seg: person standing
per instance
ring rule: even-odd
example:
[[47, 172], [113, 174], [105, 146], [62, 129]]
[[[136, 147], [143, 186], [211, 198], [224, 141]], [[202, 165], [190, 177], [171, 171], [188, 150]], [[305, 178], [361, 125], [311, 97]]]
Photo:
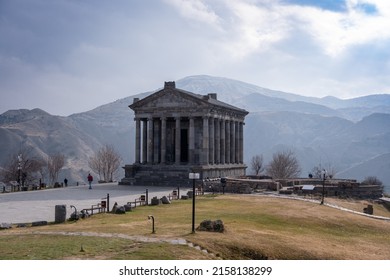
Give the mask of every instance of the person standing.
[[66, 177], [64, 180], [64, 184], [66, 188], [67, 187], [68, 181]]
[[92, 184], [93, 178], [91, 174], [89, 173], [87, 178], [88, 180], [89, 185], [89, 189], [92, 189]]

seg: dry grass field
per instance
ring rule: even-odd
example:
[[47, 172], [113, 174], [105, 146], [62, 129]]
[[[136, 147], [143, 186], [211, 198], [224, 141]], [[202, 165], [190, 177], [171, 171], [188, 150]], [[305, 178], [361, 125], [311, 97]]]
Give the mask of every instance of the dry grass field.
[[[374, 219], [310, 202], [255, 195], [207, 195], [196, 198], [196, 227], [202, 220], [209, 219], [213, 220], [220, 219], [224, 222], [226, 231], [222, 233], [199, 232], [191, 234], [192, 208], [192, 200], [173, 201], [171, 205], [147, 206], [139, 207], [123, 215], [105, 214], [98, 214], [83, 220], [39, 227], [14, 228], [0, 231], [0, 259], [221, 259], [278, 259], [282, 260], [301, 259], [306, 260], [315, 259], [386, 260], [390, 260], [390, 221]], [[326, 199], [327, 202], [360, 212], [370, 202], [346, 200]], [[374, 204], [374, 215], [390, 217], [390, 212], [380, 204]], [[151, 234], [152, 224], [147, 215], [154, 215], [156, 234]], [[192, 246], [176, 244], [172, 241], [185, 239]]]

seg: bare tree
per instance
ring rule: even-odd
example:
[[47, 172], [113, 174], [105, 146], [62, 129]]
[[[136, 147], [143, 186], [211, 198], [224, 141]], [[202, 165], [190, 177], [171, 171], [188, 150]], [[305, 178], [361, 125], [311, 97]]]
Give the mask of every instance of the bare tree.
[[90, 168], [99, 175], [100, 179], [106, 182], [112, 182], [115, 174], [118, 170], [120, 166], [121, 161], [121, 157], [115, 150], [113, 146], [105, 144], [93, 157], [90, 158], [89, 165]]
[[369, 177], [365, 177], [365, 179], [360, 183], [363, 185], [377, 185], [382, 186], [383, 184], [384, 183], [375, 176], [367, 176]]
[[300, 165], [294, 153], [290, 150], [282, 152], [275, 153], [272, 160], [267, 167], [267, 171], [268, 175], [274, 178], [281, 179], [285, 179], [299, 176], [301, 172]]
[[256, 155], [252, 157], [251, 162], [251, 167], [253, 171], [254, 171], [256, 176], [261, 175], [259, 174], [265, 170], [265, 169], [263, 161], [263, 155]]
[[19, 185], [23, 186], [37, 183], [39, 172], [44, 164], [44, 162], [41, 158], [32, 156], [31, 149], [23, 148], [16, 154], [12, 154], [9, 158], [6, 163], [1, 170], [0, 175], [3, 181], [9, 182], [14, 181], [19, 182]]
[[48, 160], [47, 167], [50, 180], [50, 181], [52, 184], [57, 181], [59, 172], [63, 167], [65, 163], [65, 156], [62, 154], [55, 154], [53, 155], [49, 155]]
[[327, 167], [323, 167], [320, 163], [319, 165], [314, 167], [311, 172], [312, 176], [315, 178], [322, 179], [322, 174], [323, 170], [327, 170], [326, 171], [327, 176], [331, 179], [334, 178], [337, 172], [336, 168], [335, 168], [330, 164], [327, 165]]

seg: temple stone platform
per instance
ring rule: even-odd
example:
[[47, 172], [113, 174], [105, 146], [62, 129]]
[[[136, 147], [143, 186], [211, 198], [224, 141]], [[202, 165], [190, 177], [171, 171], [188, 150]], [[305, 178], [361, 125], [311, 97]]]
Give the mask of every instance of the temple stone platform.
[[173, 164], [171, 165], [160, 165], [138, 164], [124, 166], [125, 172], [125, 177], [121, 180], [120, 184], [146, 186], [186, 186], [190, 184], [189, 173], [195, 172], [200, 174], [200, 179], [212, 178], [235, 177], [244, 176], [247, 166], [243, 164], [207, 165], [200, 166], [178, 165]]

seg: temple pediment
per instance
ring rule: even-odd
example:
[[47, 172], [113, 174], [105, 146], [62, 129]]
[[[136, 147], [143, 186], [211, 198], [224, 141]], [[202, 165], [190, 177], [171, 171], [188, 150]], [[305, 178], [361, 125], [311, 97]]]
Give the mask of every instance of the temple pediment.
[[182, 91], [178, 90], [163, 90], [156, 93], [130, 106], [135, 111], [138, 109], [147, 110], [153, 108], [161, 108], [159, 109], [168, 108], [179, 108], [181, 109], [198, 107], [204, 105], [208, 105], [200, 100], [196, 99]]
[[211, 93], [204, 95], [197, 94], [176, 88], [174, 82], [166, 82], [164, 88], [140, 100], [136, 99], [133, 104], [129, 106], [135, 113], [150, 112], [158, 108], [159, 111], [175, 111], [173, 110], [182, 111], [188, 109], [188, 111], [197, 111], [201, 110], [204, 112], [214, 110], [220, 110], [227, 112], [231, 112], [243, 118], [249, 113], [244, 110], [217, 100], [217, 93]]

